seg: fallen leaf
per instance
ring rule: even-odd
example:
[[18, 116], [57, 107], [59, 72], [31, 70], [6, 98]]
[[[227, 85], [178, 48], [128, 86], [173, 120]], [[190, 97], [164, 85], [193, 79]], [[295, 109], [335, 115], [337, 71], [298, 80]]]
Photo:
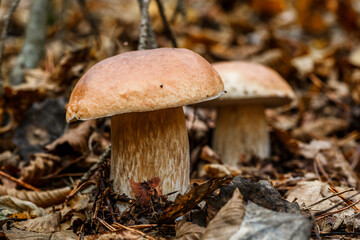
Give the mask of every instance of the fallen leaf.
[[64, 202], [66, 197], [71, 191], [69, 187], [39, 192], [22, 190], [12, 189], [7, 188], [3, 186], [0, 186], [0, 196], [2, 196], [6, 195], [15, 197], [20, 199], [23, 200], [29, 201], [35, 204], [40, 207], [47, 207], [58, 204]]
[[161, 186], [161, 180], [158, 176], [154, 178], [150, 179], [147, 181], [139, 183], [140, 182], [136, 182], [131, 179], [129, 181], [131, 187], [133, 192], [134, 192], [136, 200], [139, 201], [140, 205], [142, 206], [146, 206], [151, 203], [152, 196], [162, 197], [163, 196]]
[[232, 235], [230, 239], [237, 239], [248, 240], [257, 239], [278, 240], [280, 235], [282, 240], [306, 240], [310, 238], [311, 231], [312, 225], [310, 219], [306, 217], [299, 214], [284, 213], [276, 212], [270, 210], [259, 206], [250, 201], [245, 208], [245, 216], [240, 227], [236, 233]]
[[216, 214], [229, 200], [233, 196], [233, 192], [237, 189], [239, 189], [245, 201], [252, 201], [259, 205], [275, 211], [282, 212], [296, 213], [300, 213], [300, 209], [298, 204], [289, 202], [283, 199], [279, 193], [268, 181], [262, 180], [256, 182], [250, 179], [238, 176], [233, 179], [231, 183], [220, 188], [220, 192], [217, 196], [211, 197], [207, 199], [207, 221], [213, 219]]
[[85, 237], [85, 240], [110, 240], [108, 239], [115, 240], [122, 240], [126, 239], [133, 240], [147, 239], [144, 237], [142, 237], [138, 234], [134, 232], [125, 230], [122, 230], [114, 232], [98, 234]]
[[212, 178], [220, 178], [228, 176], [230, 177], [234, 177], [242, 174], [242, 172], [238, 169], [226, 164], [218, 164], [212, 163], [214, 164], [207, 164], [204, 166], [205, 172], [206, 170], [206, 175]]
[[176, 240], [200, 240], [202, 235], [205, 231], [205, 228], [193, 223], [182, 220], [175, 225], [176, 236], [175, 237]]
[[212, 149], [208, 146], [207, 145], [202, 148], [200, 156], [201, 159], [206, 161], [210, 163], [222, 163], [222, 161], [219, 155]]
[[[287, 192], [286, 197], [287, 201], [295, 201], [301, 205], [303, 209], [308, 209], [313, 212], [313, 214], [319, 213], [323, 211], [328, 211], [332, 208], [334, 208], [330, 211], [335, 211], [344, 207], [344, 204], [339, 205], [336, 207], [334, 206], [344, 201], [341, 198], [336, 196], [320, 202], [320, 201], [334, 194], [329, 189], [329, 184], [323, 182], [317, 181], [302, 181], [297, 183], [295, 187]], [[342, 211], [331, 215], [317, 222], [319, 227], [320, 227], [320, 231], [324, 231], [327, 232], [332, 230], [336, 230], [343, 227], [353, 227], [351, 231], [358, 231], [360, 228], [360, 222], [358, 218], [353, 217], [355, 212], [353, 208], [349, 208]], [[349, 199], [354, 195], [354, 191], [350, 191], [341, 195]], [[341, 192], [350, 188], [338, 186], [335, 188], [340, 192]], [[355, 205], [360, 209], [360, 204]], [[316, 206], [312, 204], [317, 203]]]
[[89, 120], [80, 123], [75, 127], [70, 129], [63, 135], [58, 139], [51, 143], [45, 146], [45, 149], [51, 152], [55, 152], [64, 155], [64, 153], [68, 153], [72, 151], [83, 154], [88, 151], [88, 140], [95, 126], [96, 120]]
[[43, 181], [40, 181], [41, 178], [51, 173], [55, 170], [57, 165], [61, 164], [61, 158], [55, 155], [50, 154], [46, 153], [36, 153], [31, 156], [30, 163], [29, 165], [21, 169], [21, 176], [20, 180], [33, 185], [37, 185], [43, 183]]
[[23, 230], [29, 230], [34, 232], [45, 233], [49, 233], [59, 231], [60, 229], [61, 214], [58, 212], [54, 213], [50, 213], [46, 215], [25, 221], [21, 222], [15, 222], [14, 225], [17, 228]]
[[[233, 194], [232, 198], [224, 205], [216, 215], [210, 222], [207, 227], [201, 239], [211, 240], [220, 239], [229, 239], [239, 228], [243, 220], [245, 213], [244, 201], [240, 192], [237, 188]], [[218, 230], [221, 229], [221, 231]]]
[[159, 224], [170, 222], [191, 210], [199, 203], [207, 197], [214, 191], [220, 187], [230, 182], [232, 178], [227, 177], [223, 178], [217, 179], [212, 179], [205, 182], [199, 185], [195, 186], [183, 195], [179, 194], [176, 198], [173, 204], [165, 208], [165, 209], [159, 218]]
[[1, 196], [0, 199], [0, 203], [1, 213], [6, 216], [13, 216], [16, 214], [20, 213], [24, 214], [25, 218], [29, 218], [42, 216], [46, 213], [44, 209], [37, 206], [33, 203], [29, 201], [19, 199], [15, 197], [9, 196]]

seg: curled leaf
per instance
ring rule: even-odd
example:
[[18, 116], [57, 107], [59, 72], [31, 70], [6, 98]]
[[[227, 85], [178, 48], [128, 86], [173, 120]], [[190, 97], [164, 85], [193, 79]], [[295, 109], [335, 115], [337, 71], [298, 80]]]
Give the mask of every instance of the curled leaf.
[[175, 227], [176, 232], [176, 236], [175, 239], [178, 240], [200, 240], [203, 233], [204, 233], [205, 229], [205, 228], [193, 223], [184, 221], [181, 221], [177, 223]]
[[41, 177], [45, 176], [51, 173], [55, 170], [55, 166], [61, 162], [61, 158], [57, 156], [51, 154], [45, 153], [36, 153], [32, 155], [31, 160], [29, 165], [25, 167], [21, 170], [21, 177], [20, 179], [25, 182], [35, 185], [39, 184], [40, 182]]
[[14, 189], [10, 189], [3, 186], [0, 186], [0, 196], [8, 195], [11, 196], [24, 200], [29, 201], [35, 204], [40, 207], [47, 207], [61, 203], [65, 201], [66, 196], [70, 193], [71, 189], [68, 187], [66, 187], [58, 189], [39, 192], [31, 191], [20, 190]]
[[88, 149], [88, 139], [90, 136], [95, 125], [95, 120], [90, 120], [80, 123], [75, 127], [70, 129], [63, 135], [58, 139], [50, 144], [46, 145], [45, 149], [51, 152], [57, 152], [61, 153], [73, 151], [79, 153], [85, 153]]
[[[245, 214], [245, 210], [243, 198], [238, 188], [234, 192], [233, 196], [216, 215], [210, 222], [205, 231], [201, 239], [207, 239], [205, 240], [214, 239], [229, 239], [239, 228], [243, 220]], [[221, 229], [221, 231], [218, 230]]]
[[33, 203], [28, 201], [19, 199], [15, 197], [9, 196], [1, 196], [0, 199], [0, 208], [2, 209], [1, 214], [7, 216], [17, 216], [19, 219], [19, 212], [25, 218], [36, 217], [41, 216], [45, 214], [45, 210], [41, 208], [40, 208]]
[[30, 219], [26, 221], [22, 222], [17, 222], [13, 225], [17, 228], [24, 230], [30, 230], [35, 232], [46, 233], [53, 232], [61, 230], [60, 229], [61, 216], [59, 212], [55, 213], [51, 213], [34, 219]]

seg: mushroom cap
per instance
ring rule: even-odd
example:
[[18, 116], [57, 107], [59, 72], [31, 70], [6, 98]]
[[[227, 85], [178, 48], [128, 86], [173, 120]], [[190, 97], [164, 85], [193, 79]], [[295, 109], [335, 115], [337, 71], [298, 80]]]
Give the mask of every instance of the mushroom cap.
[[224, 91], [224, 87], [220, 77], [211, 65], [203, 58], [199, 55], [187, 49], [160, 48], [158, 49], [134, 51], [123, 53], [103, 60], [91, 67], [81, 78], [77, 83], [72, 93], [67, 108], [66, 119], [68, 122], [74, 119], [86, 120], [119, 114], [133, 112], [144, 112], [182, 106], [212, 99], [221, 95]]
[[224, 105], [263, 105], [266, 107], [277, 107], [289, 103], [295, 98], [295, 94], [287, 82], [277, 72], [270, 68], [260, 64], [250, 62], [238, 61], [233, 61], [229, 62], [221, 62], [213, 64], [214, 68], [218, 71], [224, 83], [226, 94], [215, 100], [201, 104], [199, 105], [208, 107]]

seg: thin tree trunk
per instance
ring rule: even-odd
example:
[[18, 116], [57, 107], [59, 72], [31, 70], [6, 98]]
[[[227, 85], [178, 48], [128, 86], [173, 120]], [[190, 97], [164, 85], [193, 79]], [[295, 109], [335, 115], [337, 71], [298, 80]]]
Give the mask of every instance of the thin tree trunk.
[[152, 49], [157, 47], [157, 45], [154, 31], [151, 24], [151, 21], [148, 10], [149, 4], [151, 0], [138, 0], [139, 2], [141, 14], [140, 31], [138, 50], [148, 49]]
[[26, 69], [36, 68], [39, 64], [43, 57], [44, 51], [44, 47], [46, 35], [46, 29], [48, 13], [49, 8], [50, 0], [33, 0], [30, 11], [30, 17], [26, 29], [24, 44], [21, 52], [12, 70], [10, 78], [10, 85], [17, 85], [22, 83], [25, 81], [24, 77], [23, 70]]

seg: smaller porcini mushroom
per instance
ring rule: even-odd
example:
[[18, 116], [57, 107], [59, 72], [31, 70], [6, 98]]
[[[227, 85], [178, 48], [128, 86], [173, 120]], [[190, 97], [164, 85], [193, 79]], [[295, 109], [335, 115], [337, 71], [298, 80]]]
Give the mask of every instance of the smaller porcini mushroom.
[[[160, 178], [163, 194], [174, 192], [184, 193], [189, 185], [189, 145], [184, 113], [182, 106], [212, 99], [217, 97], [223, 93], [223, 84], [218, 74], [210, 64], [198, 54], [186, 49], [181, 49], [159, 48], [161, 49], [143, 50], [124, 53], [104, 60], [91, 67], [77, 83], [71, 95], [67, 108], [67, 121], [78, 119], [84, 120], [111, 116], [111, 144], [112, 144], [110, 177], [113, 181], [114, 191], [132, 197], [136, 195], [131, 189], [130, 181], [137, 182], [147, 181], [154, 178]], [[174, 199], [177, 194], [173, 194], [170, 199]]]
[[216, 126], [213, 138], [213, 146], [215, 151], [220, 154], [224, 162], [236, 167], [241, 155], [248, 157], [255, 156], [262, 158], [270, 157], [270, 143], [264, 109], [268, 107], [277, 107], [289, 103], [295, 96], [291, 88], [285, 80], [276, 72], [268, 67], [254, 63], [239, 61], [232, 61], [230, 62], [222, 62], [213, 64], [214, 68], [218, 71], [224, 83], [226, 94], [215, 100], [200, 104], [200, 106], [217, 107], [217, 113]]

